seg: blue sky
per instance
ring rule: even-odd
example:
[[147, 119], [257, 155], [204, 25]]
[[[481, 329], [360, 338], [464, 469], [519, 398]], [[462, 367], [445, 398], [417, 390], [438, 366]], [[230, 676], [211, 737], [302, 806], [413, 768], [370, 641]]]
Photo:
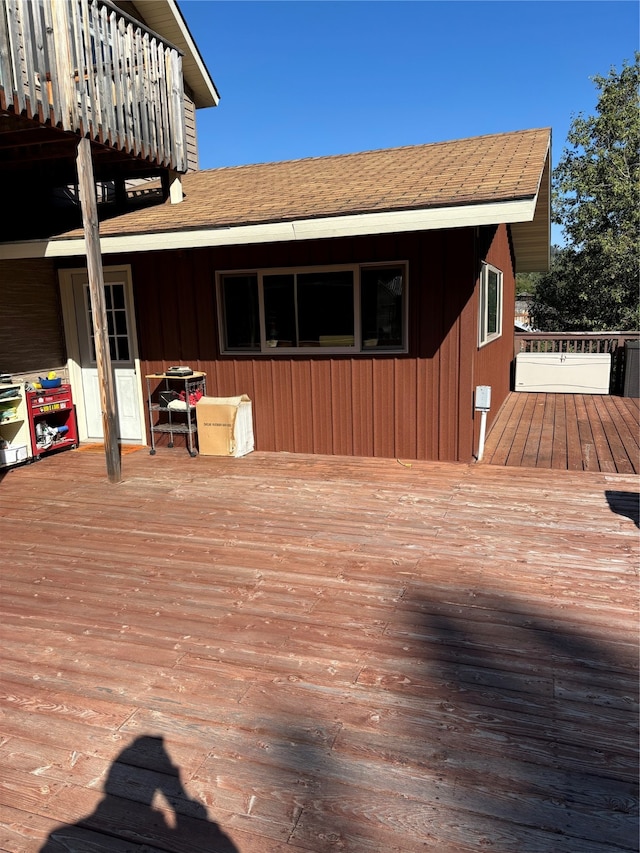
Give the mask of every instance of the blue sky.
[[220, 106], [197, 113], [201, 169], [426, 143], [529, 128], [552, 127], [554, 166], [561, 156], [573, 114], [594, 114], [598, 93], [590, 77], [621, 68], [624, 59], [632, 60], [639, 43], [639, 6], [637, 2], [565, 0], [446, 1], [292, 0], [285, 2], [238, 0], [179, 0], [179, 5], [221, 95]]

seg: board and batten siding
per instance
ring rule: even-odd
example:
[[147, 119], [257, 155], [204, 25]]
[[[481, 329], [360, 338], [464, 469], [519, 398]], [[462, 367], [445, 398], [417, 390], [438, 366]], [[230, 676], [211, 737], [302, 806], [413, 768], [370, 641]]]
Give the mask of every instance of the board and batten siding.
[[[486, 368], [477, 373], [477, 300], [480, 244], [491, 248], [496, 266], [508, 241], [505, 228], [491, 230], [480, 241], [477, 228], [330, 240], [148, 253], [113, 257], [113, 263], [131, 263], [143, 374], [156, 372], [178, 362], [207, 373], [208, 396], [248, 394], [253, 402], [256, 450], [416, 459], [471, 460], [474, 449], [473, 393], [479, 375], [493, 378], [501, 370], [508, 386], [510, 355], [502, 366], [485, 354]], [[405, 354], [363, 355], [220, 355], [214, 279], [218, 270], [408, 261], [409, 302], [409, 352]], [[505, 280], [514, 280], [510, 269]]]
[[[477, 350], [474, 385], [488, 385], [492, 387], [491, 400], [491, 409], [487, 417], [487, 427], [491, 426], [511, 390], [511, 373], [513, 358], [512, 348], [514, 337], [515, 298], [515, 267], [512, 246], [508, 229], [504, 226], [496, 231], [484, 254], [484, 260], [503, 272], [502, 336]], [[475, 431], [475, 448], [479, 435], [479, 418], [476, 418]]]
[[57, 272], [52, 261], [44, 260], [0, 260], [0, 371], [15, 374], [53, 370], [66, 364], [66, 351], [64, 339]]

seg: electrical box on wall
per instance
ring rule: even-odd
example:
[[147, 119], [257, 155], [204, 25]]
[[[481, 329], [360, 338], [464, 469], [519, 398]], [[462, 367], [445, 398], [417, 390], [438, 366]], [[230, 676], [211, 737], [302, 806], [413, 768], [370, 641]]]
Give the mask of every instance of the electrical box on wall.
[[475, 406], [476, 410], [487, 411], [490, 409], [491, 397], [491, 386], [477, 386], [475, 393]]

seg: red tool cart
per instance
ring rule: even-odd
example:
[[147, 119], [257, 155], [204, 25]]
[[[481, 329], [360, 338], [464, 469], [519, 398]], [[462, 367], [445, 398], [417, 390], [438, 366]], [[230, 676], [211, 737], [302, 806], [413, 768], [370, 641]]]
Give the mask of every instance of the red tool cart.
[[38, 459], [44, 454], [66, 448], [75, 448], [78, 443], [77, 423], [70, 385], [63, 384], [54, 388], [46, 388], [27, 392], [27, 403], [31, 440], [34, 459]]

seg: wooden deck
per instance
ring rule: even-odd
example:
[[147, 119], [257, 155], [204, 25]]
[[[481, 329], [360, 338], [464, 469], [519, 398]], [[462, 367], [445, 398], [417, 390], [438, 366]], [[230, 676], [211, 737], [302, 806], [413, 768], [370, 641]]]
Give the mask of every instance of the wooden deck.
[[161, 449], [154, 458], [143, 450], [123, 456], [123, 483], [108, 485], [103, 455], [70, 450], [9, 472], [0, 482], [2, 680], [0, 686], [0, 850], [12, 853], [160, 853], [329, 853], [393, 853], [491, 851], [498, 853], [617, 853], [637, 851], [637, 661], [638, 479], [637, 475], [258, 453], [240, 459], [190, 458], [185, 451]]
[[626, 473], [640, 473], [640, 420], [638, 399], [614, 396], [511, 392], [487, 436], [483, 462], [493, 465]]

